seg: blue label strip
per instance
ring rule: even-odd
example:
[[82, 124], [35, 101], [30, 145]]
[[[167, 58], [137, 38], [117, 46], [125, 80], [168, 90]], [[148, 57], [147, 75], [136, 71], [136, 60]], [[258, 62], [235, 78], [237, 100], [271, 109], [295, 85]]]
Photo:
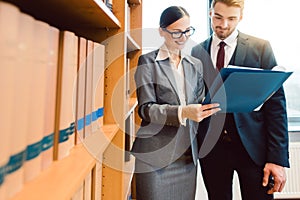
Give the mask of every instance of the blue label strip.
[[[0, 166], [0, 187], [3, 183], [6, 175], [14, 172], [20, 168], [23, 165], [24, 161], [28, 161], [33, 159], [38, 156], [41, 152], [46, 150], [52, 147], [54, 142], [54, 133], [50, 133], [52, 134], [45, 136], [42, 140], [37, 142], [33, 144], [28, 145], [26, 149], [23, 151], [14, 155], [10, 156], [10, 158], [7, 164], [3, 166]], [[104, 108], [102, 107], [88, 115], [84, 118], [79, 119], [77, 122], [77, 127], [78, 131], [82, 130], [84, 127], [84, 121], [86, 121], [86, 125], [90, 125], [91, 123], [92, 122], [97, 120], [98, 118], [103, 117], [104, 112]], [[70, 134], [71, 136], [75, 131], [75, 124], [73, 121], [68, 128], [59, 131], [59, 141], [60, 143], [65, 141], [68, 140]]]
[[98, 111], [93, 111], [95, 112], [92, 112], [91, 116], [92, 114], [92, 122], [96, 121], [98, 119], [97, 112]]
[[26, 155], [26, 150], [25, 150], [21, 152], [13, 155], [11, 156], [8, 163], [5, 168], [5, 172], [3, 173], [7, 174], [10, 174], [18, 170], [22, 165], [25, 159]]
[[67, 128], [59, 131], [59, 143], [61, 143], [67, 141], [69, 137], [69, 131], [70, 127]]
[[104, 108], [102, 108], [104, 107], [100, 108], [96, 111], [95, 111], [97, 114], [97, 119], [103, 116], [104, 114]]
[[2, 166], [1, 168], [0, 166], [0, 187], [4, 181], [5, 174], [5, 170], [6, 166]]
[[69, 135], [72, 135], [75, 131], [75, 122], [72, 122], [70, 125], [69, 130], [70, 128], [69, 132]]
[[75, 124], [73, 121], [68, 128], [61, 130], [60, 129], [59, 136], [59, 143], [61, 143], [67, 141], [70, 135], [72, 135], [75, 131]]
[[54, 142], [54, 133], [53, 133], [49, 135], [44, 137], [42, 140], [42, 151], [45, 151], [52, 147]]
[[39, 141], [33, 144], [27, 146], [27, 150], [26, 161], [33, 159], [39, 155], [41, 153], [42, 149], [42, 141], [43, 140]]
[[79, 131], [83, 129], [84, 127], [84, 118], [82, 118], [78, 120], [77, 123], [77, 130]]
[[87, 126], [91, 124], [91, 118], [92, 120], [91, 114], [87, 114], [89, 115], [86, 115], [85, 120], [86, 125], [85, 123], [86, 127]]
[[92, 121], [93, 122], [96, 121], [98, 118], [103, 117], [104, 113], [104, 108], [102, 108], [104, 107], [100, 108], [90, 114], [86, 115], [85, 117], [78, 120], [77, 123], [77, 130], [80, 131], [86, 126], [90, 125]]

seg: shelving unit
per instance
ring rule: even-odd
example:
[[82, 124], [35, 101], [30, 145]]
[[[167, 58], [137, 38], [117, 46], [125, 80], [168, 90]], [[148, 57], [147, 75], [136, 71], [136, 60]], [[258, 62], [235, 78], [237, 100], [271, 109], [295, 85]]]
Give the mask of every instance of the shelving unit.
[[128, 33], [127, 35], [127, 52], [130, 52], [135, 51], [141, 49], [140, 47], [135, 41]]
[[133, 175], [134, 165], [135, 159], [132, 155], [131, 158], [129, 162], [125, 164], [124, 171], [124, 180], [123, 185], [124, 183], [123, 187], [124, 187], [123, 199], [129, 199], [127, 198], [130, 193], [131, 184], [127, 184], [130, 183], [132, 181]]
[[[44, 200], [63, 199], [71, 199], [73, 195], [76, 191], [80, 184], [84, 179], [87, 173], [95, 169], [95, 165], [97, 160], [95, 157], [96, 154], [101, 154], [105, 150], [116, 133], [118, 129], [118, 125], [103, 125], [102, 131], [94, 134], [86, 141], [81, 144], [75, 146], [69, 156], [61, 160], [55, 161], [51, 166], [32, 181], [28, 182], [23, 190], [15, 196], [12, 200], [24, 200], [26, 199], [35, 200], [46, 199]], [[96, 143], [100, 143], [101, 140], [101, 147], [93, 149], [90, 148], [86, 148], [86, 146], [90, 146], [96, 147]]]
[[36, 178], [32, 181], [28, 182], [23, 190], [14, 197], [13, 200], [23, 200], [27, 199], [36, 200], [45, 199], [49, 200], [58, 199], [70, 199], [79, 187], [81, 182], [83, 181], [87, 173], [92, 170], [95, 166], [96, 160], [88, 152], [86, 148], [82, 145], [76, 145], [72, 150], [69, 156], [62, 160], [56, 161], [47, 169]]
[[[95, 31], [97, 29], [119, 29], [123, 25], [118, 19], [101, 0], [83, 0], [85, 1], [77, 0], [68, 1], [54, 0], [48, 0], [44, 1], [32, 0], [21, 1], [15, 0], [8, 0], [8, 2], [11, 2], [16, 5], [25, 13], [27, 13], [40, 20], [48, 23], [51, 25], [64, 30], [68, 30], [77, 34], [81, 36], [87, 36], [87, 29], [91, 29], [91, 31]], [[86, 37], [95, 41], [95, 39]]]
[[141, 4], [141, 0], [128, 0], [128, 2], [127, 0], [128, 4], [133, 5], [140, 5]]
[[[96, 199], [95, 188], [95, 175], [97, 161], [102, 160], [102, 180], [101, 199], [108, 200], [114, 199], [119, 200], [126, 199], [130, 194], [131, 181], [133, 176], [134, 166], [134, 159], [131, 155], [129, 161], [125, 161], [125, 157], [124, 153], [126, 144], [125, 137], [125, 122], [130, 116], [135, 115], [134, 111], [137, 105], [137, 101], [135, 93], [132, 86], [134, 69], [137, 64], [137, 59], [141, 53], [141, 31], [133, 31], [136, 29], [140, 29], [142, 25], [142, 0], [113, 0], [113, 11], [112, 13], [102, 0], [74, 0], [70, 1], [60, 0], [28, 0], [24, 1], [12, 0], [4, 0], [15, 5], [21, 10], [21, 11], [34, 17], [35, 19], [43, 21], [63, 31], [67, 31], [74, 32], [77, 36], [85, 38], [105, 45], [104, 111], [103, 127], [95, 133], [73, 148], [69, 155], [61, 160], [55, 160], [48, 169], [42, 172], [33, 180], [26, 183], [21, 192], [17, 193], [12, 200], [58, 199], [71, 199], [77, 190], [82, 184], [88, 174], [92, 173], [92, 178], [91, 199]], [[126, 90], [125, 86], [126, 64], [129, 63], [130, 77], [130, 95]], [[135, 125], [133, 120], [130, 127], [133, 133]]]
[[136, 107], [138, 103], [137, 100], [138, 99], [133, 97], [129, 99], [129, 103], [126, 113], [125, 118], [128, 118], [130, 114], [134, 112], [134, 110]]

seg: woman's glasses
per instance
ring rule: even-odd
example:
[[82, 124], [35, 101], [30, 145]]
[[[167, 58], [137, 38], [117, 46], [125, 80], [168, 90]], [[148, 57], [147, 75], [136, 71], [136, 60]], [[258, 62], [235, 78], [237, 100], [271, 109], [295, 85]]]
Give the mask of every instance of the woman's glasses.
[[186, 30], [181, 32], [182, 31], [178, 31], [172, 32], [170, 31], [165, 28], [162, 28], [162, 30], [170, 34], [171, 34], [172, 38], [174, 39], [178, 39], [182, 37], [183, 35], [183, 34], [187, 37], [188, 37], [194, 34], [195, 30], [195, 28], [194, 27], [190, 27]]

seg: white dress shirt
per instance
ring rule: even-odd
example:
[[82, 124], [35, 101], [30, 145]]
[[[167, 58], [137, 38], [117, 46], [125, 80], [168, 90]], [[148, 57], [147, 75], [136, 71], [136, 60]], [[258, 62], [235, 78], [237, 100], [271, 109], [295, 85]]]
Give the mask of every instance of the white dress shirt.
[[[224, 40], [223, 41], [226, 43], [225, 48], [224, 46], [225, 52], [224, 67], [227, 67], [233, 54], [237, 44], [238, 30], [237, 32], [237, 28], [231, 35]], [[219, 44], [222, 40], [219, 39], [215, 34], [213, 34], [211, 48], [211, 58], [213, 62], [215, 69], [216, 67], [217, 54], [219, 49]]]
[[[179, 63], [177, 67], [171, 62], [170, 62], [172, 68], [173, 74], [175, 78], [177, 91], [178, 91], [178, 95], [180, 100], [180, 105], [178, 109], [178, 117], [179, 121], [182, 125], [186, 125], [186, 118], [182, 119], [182, 106], [186, 105], [185, 84], [185, 80], [183, 68], [182, 64], [182, 60], [184, 57], [183, 53], [182, 55], [181, 53], [181, 58]], [[172, 60], [171, 59], [169, 51], [166, 46], [167, 45], [162, 45], [159, 50], [158, 54], [156, 58], [156, 61], [168, 59], [169, 57], [170, 61]]]

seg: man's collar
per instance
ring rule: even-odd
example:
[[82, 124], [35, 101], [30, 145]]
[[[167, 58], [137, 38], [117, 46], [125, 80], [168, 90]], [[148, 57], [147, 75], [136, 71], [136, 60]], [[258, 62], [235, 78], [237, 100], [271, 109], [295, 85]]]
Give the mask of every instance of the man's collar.
[[[235, 42], [237, 38], [239, 33], [237, 29], [236, 29], [230, 34], [232, 35], [230, 35], [224, 40], [223, 41], [229, 46]], [[214, 32], [213, 37], [213, 43], [216, 45], [218, 45], [222, 40], [219, 39], [215, 34]]]

